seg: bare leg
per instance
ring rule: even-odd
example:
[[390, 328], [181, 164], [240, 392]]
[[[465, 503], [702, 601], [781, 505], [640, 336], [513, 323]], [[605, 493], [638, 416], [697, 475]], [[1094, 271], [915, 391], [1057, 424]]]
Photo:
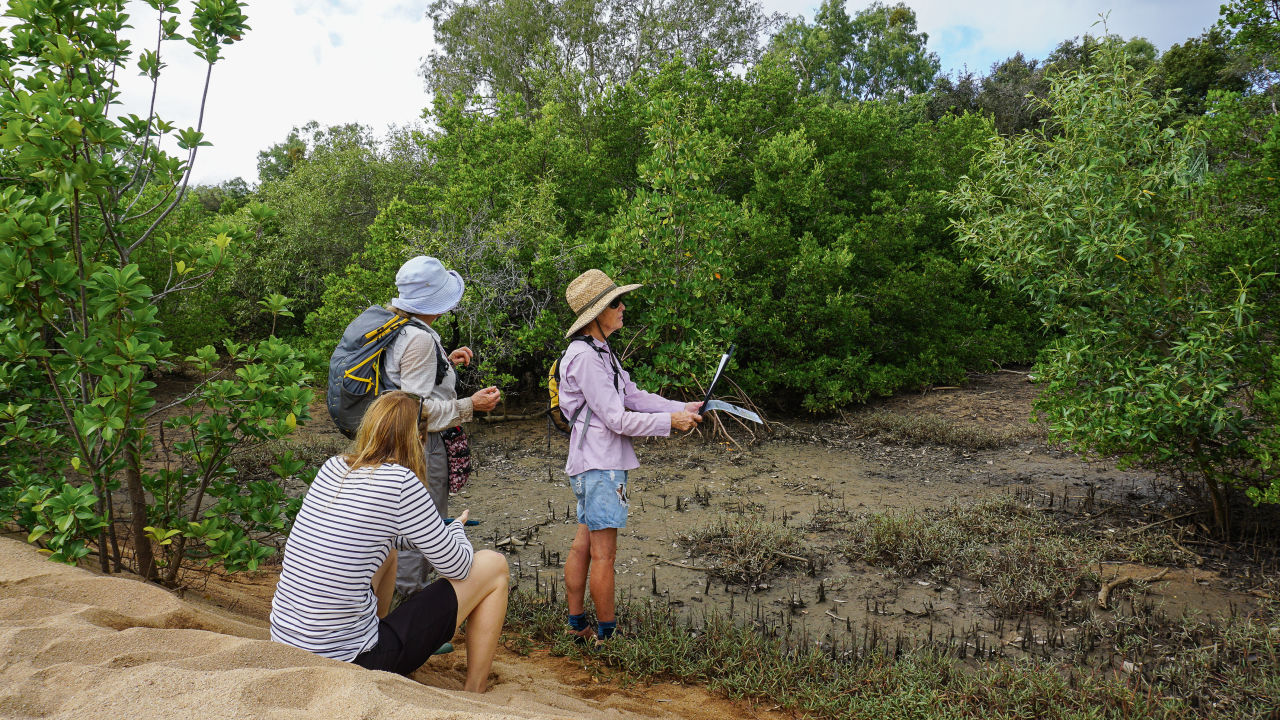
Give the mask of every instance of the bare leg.
[[590, 544], [588, 527], [584, 524], [579, 524], [578, 529], [564, 564], [564, 578], [569, 614], [576, 615], [583, 614], [585, 607], [585, 595], [591, 560], [589, 548]]
[[458, 600], [457, 627], [467, 620], [467, 675], [463, 690], [480, 693], [485, 691], [506, 611], [508, 596], [509, 569], [506, 557], [494, 551], [483, 550], [476, 552], [471, 571], [466, 580], [450, 580]]
[[615, 620], [615, 566], [617, 534], [617, 528], [607, 528], [589, 532], [590, 540], [590, 565], [595, 569], [590, 574], [590, 591], [598, 621], [605, 622]]
[[371, 584], [377, 600], [377, 616], [382, 619], [388, 614], [394, 594], [397, 569], [397, 554], [393, 547], [386, 559], [373, 576]]

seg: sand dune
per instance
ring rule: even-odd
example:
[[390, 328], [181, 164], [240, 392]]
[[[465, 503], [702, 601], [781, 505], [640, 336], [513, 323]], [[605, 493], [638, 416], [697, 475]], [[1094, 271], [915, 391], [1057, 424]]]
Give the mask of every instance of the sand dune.
[[624, 718], [669, 716], [664, 712], [628, 697], [628, 693], [601, 693], [598, 702], [572, 693], [571, 687], [499, 661], [495, 666], [494, 690], [482, 696], [449, 689], [460, 685], [465, 659], [461, 651], [422, 673], [437, 688], [389, 673], [373, 672], [271, 642], [262, 621], [187, 602], [160, 587], [49, 562], [32, 547], [12, 538], [0, 538], [0, 718], [149, 718], [190, 716], [216, 718], [459, 718], [494, 720], [501, 718]]

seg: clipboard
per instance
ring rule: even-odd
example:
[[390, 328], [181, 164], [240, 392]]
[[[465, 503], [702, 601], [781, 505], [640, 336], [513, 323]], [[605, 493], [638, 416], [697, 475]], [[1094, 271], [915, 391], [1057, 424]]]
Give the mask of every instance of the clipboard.
[[736, 344], [731, 344], [727, 352], [722, 355], [713, 378], [708, 386], [698, 413], [700, 416], [708, 411], [718, 410], [727, 412], [759, 424], [764, 424], [758, 414], [726, 402], [712, 399], [713, 392], [727, 365], [736, 350]]

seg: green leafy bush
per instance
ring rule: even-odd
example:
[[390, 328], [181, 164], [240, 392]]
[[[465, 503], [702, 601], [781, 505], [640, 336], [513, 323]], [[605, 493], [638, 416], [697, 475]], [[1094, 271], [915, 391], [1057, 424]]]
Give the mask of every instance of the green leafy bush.
[[[285, 528], [291, 504], [266, 488], [239, 489], [228, 484], [227, 458], [237, 447], [284, 435], [303, 419], [312, 396], [297, 352], [275, 339], [249, 348], [231, 347], [231, 377], [209, 377], [193, 394], [168, 406], [157, 406], [155, 377], [177, 357], [162, 318], [167, 299], [198, 287], [228, 265], [231, 245], [255, 232], [250, 226], [212, 225], [184, 204], [191, 164], [206, 141], [198, 127], [180, 129], [156, 116], [119, 115], [115, 77], [128, 71], [132, 55], [118, 36], [129, 20], [117, 2], [11, 3], [0, 49], [0, 153], [6, 176], [23, 179], [0, 186], [0, 445], [5, 448], [0, 511], [26, 529], [57, 560], [73, 564], [95, 549], [104, 572], [130, 567], [149, 580], [165, 565], [172, 581], [186, 551], [200, 552], [231, 570], [253, 566], [272, 551], [258, 540]], [[201, 0], [189, 15], [189, 37], [183, 38], [176, 3], [150, 0], [156, 14], [157, 46], [138, 55], [135, 66], [156, 83], [162, 63], [160, 53], [174, 41], [185, 39], [210, 67], [248, 28], [241, 4], [232, 0]], [[205, 374], [213, 372], [214, 351], [209, 347], [191, 358]], [[129, 533], [121, 539], [117, 514], [126, 508]], [[174, 141], [184, 156], [174, 157], [159, 149]], [[219, 501], [211, 508], [202, 505], [205, 492]], [[188, 412], [171, 417], [165, 413], [179, 404]]]
[[328, 276], [323, 306], [309, 317], [307, 327], [316, 348], [331, 347], [342, 327], [365, 305], [390, 299], [396, 267], [414, 253], [435, 254], [469, 278], [469, 289], [451, 323], [440, 326], [482, 353], [490, 380], [524, 379], [528, 388], [560, 350], [571, 317], [562, 299], [566, 282], [587, 267], [599, 267], [620, 282], [644, 282], [645, 289], [628, 297], [628, 323], [613, 343], [633, 358], [629, 364], [640, 383], [651, 390], [698, 396], [718, 354], [732, 341], [740, 346], [731, 377], [756, 398], [820, 411], [908, 387], [959, 380], [967, 370], [1031, 359], [1039, 339], [1014, 294], [990, 286], [959, 252], [936, 190], [950, 188], [968, 168], [974, 146], [991, 128], [977, 117], [925, 121], [918, 106], [884, 102], [849, 105], [796, 94], [796, 76], [784, 61], [771, 57], [741, 76], [700, 63], [674, 61], [655, 74], [641, 74], [578, 108], [547, 101], [532, 115], [516, 100], [488, 112], [460, 97], [438, 98], [434, 116], [441, 130], [422, 138], [431, 163], [422, 183], [382, 209], [366, 248], [343, 272]]
[[[1120, 47], [1102, 46], [1095, 66], [1054, 77], [1047, 102], [1051, 121], [1043, 131], [989, 142], [977, 173], [963, 182], [949, 198], [964, 218], [956, 223], [963, 242], [989, 278], [1018, 289], [1033, 303], [1047, 325], [1061, 333], [1041, 354], [1036, 370], [1046, 387], [1035, 407], [1055, 438], [1082, 452], [1119, 456], [1125, 463], [1168, 470], [1209, 495], [1218, 527], [1229, 530], [1229, 490], [1246, 489], [1257, 500], [1275, 497], [1276, 413], [1276, 285], [1275, 224], [1256, 217], [1233, 217], [1220, 207], [1249, 207], [1230, 194], [1250, 189], [1274, 207], [1276, 190], [1229, 175], [1211, 175], [1204, 130], [1196, 125], [1175, 130], [1167, 124], [1177, 102], [1154, 97], [1145, 87], [1152, 73], [1134, 71]], [[1210, 120], [1214, 142], [1245, 146], [1250, 172], [1266, 171], [1276, 164], [1262, 137], [1232, 137], [1243, 118]]]

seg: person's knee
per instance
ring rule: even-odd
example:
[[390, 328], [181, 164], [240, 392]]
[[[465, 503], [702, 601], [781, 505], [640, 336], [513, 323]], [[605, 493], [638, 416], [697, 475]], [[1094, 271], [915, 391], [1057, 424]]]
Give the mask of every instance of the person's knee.
[[495, 551], [486, 549], [476, 552], [473, 561], [473, 573], [477, 573], [483, 579], [505, 586], [509, 580], [509, 564], [506, 556]]
[[616, 544], [610, 543], [592, 543], [590, 550], [590, 557], [593, 564], [600, 563], [613, 564], [615, 560], [617, 551]]

